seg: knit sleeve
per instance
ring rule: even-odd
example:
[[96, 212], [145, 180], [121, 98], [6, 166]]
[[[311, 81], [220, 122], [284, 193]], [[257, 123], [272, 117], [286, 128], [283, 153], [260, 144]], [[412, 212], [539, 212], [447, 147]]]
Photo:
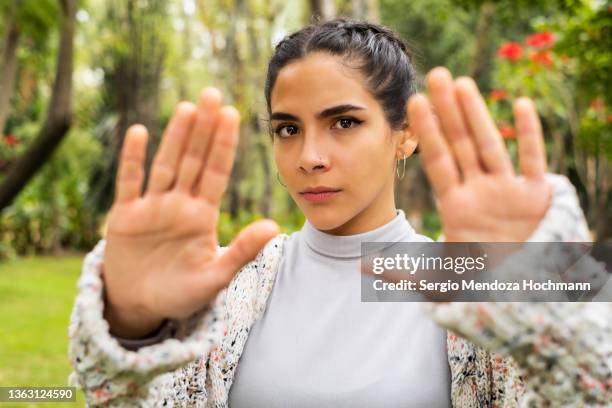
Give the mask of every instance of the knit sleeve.
[[219, 341], [224, 329], [224, 322], [220, 315], [225, 296], [225, 290], [218, 295], [213, 305], [205, 307], [185, 321], [177, 322], [176, 333], [178, 338], [167, 338], [160, 342], [131, 350], [122, 346], [118, 340], [109, 333], [109, 325], [103, 317], [103, 281], [101, 277], [102, 264], [105, 242], [101, 240], [93, 251], [86, 256], [81, 275], [78, 284], [78, 292], [71, 316], [69, 331], [69, 355], [73, 370], [68, 379], [70, 385], [80, 387], [84, 392], [88, 406], [158, 406], [163, 400], [164, 396], [173, 392], [172, 388], [176, 387], [173, 371], [180, 372], [181, 369], [199, 359], [205, 358]]
[[[612, 402], [612, 303], [526, 302], [494, 302], [454, 303], [432, 303], [425, 305], [434, 321], [477, 345], [506, 356], [511, 356], [520, 368], [526, 390], [522, 403], [527, 407], [531, 402], [545, 406], [603, 406]], [[529, 242], [566, 242], [589, 241], [588, 229], [573, 186], [565, 177], [547, 174], [547, 180], [553, 185], [553, 195], [550, 207]], [[539, 269], [545, 270], [551, 263], [544, 258], [536, 264]], [[604, 267], [599, 273], [607, 274]], [[609, 280], [609, 274], [602, 281]]]

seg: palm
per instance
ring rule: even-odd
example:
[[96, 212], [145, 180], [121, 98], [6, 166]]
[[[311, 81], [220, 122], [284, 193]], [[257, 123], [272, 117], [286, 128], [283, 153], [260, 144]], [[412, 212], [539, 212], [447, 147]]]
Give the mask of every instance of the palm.
[[206, 232], [214, 231], [216, 227], [216, 213], [213, 207], [207, 205], [201, 200], [190, 195], [176, 192], [172, 192], [161, 196], [147, 196], [138, 201], [117, 204], [110, 213], [108, 223], [108, 235], [132, 235], [136, 237], [143, 235], [196, 235]]
[[412, 128], [419, 136], [425, 170], [435, 193], [442, 222], [445, 239], [449, 241], [478, 242], [506, 242], [525, 241], [534, 231], [548, 208], [550, 196], [550, 189], [543, 176], [546, 168], [542, 136], [539, 122], [532, 103], [527, 100], [518, 100], [514, 107], [519, 144], [519, 161], [524, 177], [517, 177], [504, 144], [473, 81], [465, 78], [453, 82], [448, 70], [437, 68], [428, 75], [428, 82], [432, 100], [439, 118], [435, 117], [426, 97], [419, 95], [411, 99], [409, 109]]
[[[201, 286], [195, 283], [193, 277], [199, 275], [205, 280], [212, 280], [211, 270], [206, 268], [206, 264], [213, 264], [217, 257], [216, 219], [209, 207], [189, 195], [174, 192], [160, 196], [147, 197], [135, 202], [116, 205], [109, 215], [107, 238], [108, 245], [106, 265], [114, 266], [113, 256], [125, 265], [125, 259], [133, 259], [138, 266], [134, 265], [141, 272], [137, 275], [124, 275], [124, 279], [114, 278], [107, 279], [108, 284], [119, 284], [126, 288], [141, 288], [143, 297], [151, 298], [148, 304], [164, 307], [151, 312], [168, 317], [180, 318], [189, 315], [197, 301], [203, 294], [188, 289]], [[146, 285], [137, 285], [143, 281]], [[125, 292], [131, 296], [133, 292]]]
[[104, 261], [104, 277], [109, 309], [107, 317], [117, 334], [139, 335], [149, 331], [164, 318], [185, 318], [212, 301], [217, 293], [226, 286], [240, 268], [254, 257], [264, 244], [277, 233], [277, 226], [269, 221], [260, 221], [241, 231], [223, 255], [218, 254], [216, 231], [221, 197], [226, 187], [233, 162], [238, 135], [238, 116], [234, 108], [220, 108], [220, 96], [215, 89], [203, 94], [198, 108], [190, 104], [180, 104], [167, 128], [153, 163], [146, 192], [142, 194], [143, 174], [142, 170], [147, 139], [146, 129], [136, 125], [128, 130], [122, 151], [117, 181], [116, 199], [109, 214]]
[[494, 176], [490, 176], [472, 180], [451, 189], [439, 199], [439, 206], [442, 222], [444, 235], [448, 241], [461, 242], [494, 242], [523, 241], [528, 238], [541, 219], [548, 205], [546, 191], [547, 185], [543, 180], [539, 181], [528, 180], [522, 181], [516, 178], [510, 178]]

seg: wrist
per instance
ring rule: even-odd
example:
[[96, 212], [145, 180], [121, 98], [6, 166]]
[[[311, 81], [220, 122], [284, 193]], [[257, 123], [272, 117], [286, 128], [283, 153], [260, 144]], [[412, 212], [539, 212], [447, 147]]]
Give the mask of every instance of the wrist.
[[157, 331], [164, 321], [162, 318], [156, 319], [146, 319], [140, 316], [133, 314], [126, 314], [107, 304], [105, 304], [103, 317], [109, 323], [109, 331], [112, 335], [128, 339], [134, 339], [143, 338]]
[[132, 339], [119, 337], [118, 335], [113, 335], [113, 336], [123, 348], [132, 351], [138, 351], [140, 348], [161, 343], [163, 341], [169, 338], [175, 337], [177, 326], [175, 320], [165, 319], [162, 323], [160, 327], [150, 334], [142, 338]]
[[108, 298], [104, 287], [103, 292], [104, 306], [103, 317], [109, 325], [109, 332], [115, 336], [127, 339], [135, 339], [144, 338], [153, 333], [157, 332], [165, 320], [163, 317], [155, 317], [142, 312], [138, 312], [132, 309], [128, 310], [113, 305]]

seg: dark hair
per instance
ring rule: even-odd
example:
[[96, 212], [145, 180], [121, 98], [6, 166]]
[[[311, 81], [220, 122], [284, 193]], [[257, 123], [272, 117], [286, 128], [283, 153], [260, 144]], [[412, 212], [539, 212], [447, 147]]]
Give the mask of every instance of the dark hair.
[[407, 46], [395, 32], [383, 26], [369, 22], [343, 19], [336, 19], [327, 22], [311, 24], [291, 34], [278, 43], [269, 62], [265, 87], [265, 92], [268, 114], [271, 115], [271, 94], [279, 72], [284, 66], [313, 52], [323, 52], [342, 57], [361, 72], [366, 79], [366, 85], [371, 94], [379, 101], [391, 127], [396, 130], [403, 129], [406, 119], [406, 104], [409, 97], [416, 92], [416, 75]]

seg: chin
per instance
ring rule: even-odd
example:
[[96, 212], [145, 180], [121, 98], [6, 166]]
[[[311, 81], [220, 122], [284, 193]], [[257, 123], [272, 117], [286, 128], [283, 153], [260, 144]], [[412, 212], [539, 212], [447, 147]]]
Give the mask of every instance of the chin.
[[312, 225], [318, 230], [325, 231], [336, 229], [346, 223], [350, 218], [346, 213], [346, 211], [339, 211], [339, 207], [333, 208], [326, 208], [322, 207], [316, 208], [311, 208], [305, 211], [304, 212], [305, 216]]

